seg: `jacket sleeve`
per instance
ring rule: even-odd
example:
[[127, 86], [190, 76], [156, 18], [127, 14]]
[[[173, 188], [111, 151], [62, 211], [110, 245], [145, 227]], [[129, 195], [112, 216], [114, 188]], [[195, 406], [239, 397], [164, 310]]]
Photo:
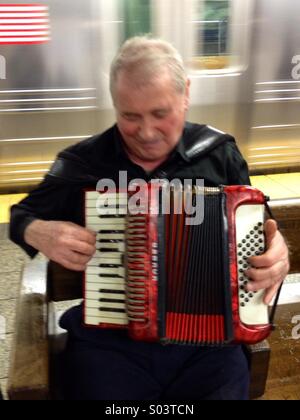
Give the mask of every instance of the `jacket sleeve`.
[[37, 219], [46, 220], [68, 220], [67, 210], [72, 204], [73, 196], [72, 198], [70, 188], [65, 185], [59, 185], [53, 184], [46, 180], [44, 180], [37, 189], [33, 191], [24, 199], [19, 203], [11, 207], [11, 215], [9, 232], [11, 240], [23, 248], [24, 251], [32, 258], [39, 252], [24, 241], [24, 234], [25, 230], [30, 223]]
[[227, 144], [227, 168], [228, 185], [251, 185], [248, 166], [246, 161], [243, 157], [234, 141]]

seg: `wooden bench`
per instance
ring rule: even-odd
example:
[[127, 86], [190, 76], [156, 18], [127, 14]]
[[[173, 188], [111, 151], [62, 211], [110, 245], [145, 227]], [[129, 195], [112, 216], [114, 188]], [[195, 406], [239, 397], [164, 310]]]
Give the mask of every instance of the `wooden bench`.
[[[11, 357], [8, 386], [8, 395], [11, 400], [35, 400], [58, 399], [62, 398], [58, 377], [59, 377], [56, 364], [60, 354], [66, 342], [66, 333], [57, 333], [53, 327], [53, 321], [56, 317], [53, 307], [53, 301], [60, 301], [76, 299], [81, 296], [81, 275], [64, 269], [60, 266], [52, 262], [49, 264], [45, 261], [37, 261], [33, 260], [25, 266], [22, 278], [22, 283], [17, 312], [16, 329]], [[245, 351], [250, 365], [251, 385], [250, 398], [257, 398], [263, 394], [267, 376], [270, 351], [269, 344], [265, 341], [254, 346], [246, 346]]]

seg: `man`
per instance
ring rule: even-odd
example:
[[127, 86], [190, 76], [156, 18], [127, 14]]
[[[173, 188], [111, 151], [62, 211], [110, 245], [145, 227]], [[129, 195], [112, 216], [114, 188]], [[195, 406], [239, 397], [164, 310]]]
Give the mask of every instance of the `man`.
[[[70, 147], [61, 153], [43, 183], [24, 200], [12, 209], [11, 238], [33, 256], [39, 250], [49, 258], [72, 270], [83, 271], [95, 252], [95, 234], [83, 227], [82, 204], [82, 189], [91, 185], [94, 189], [98, 179], [109, 178], [117, 183], [120, 171], [127, 171], [128, 181], [137, 178], [148, 181], [157, 176], [167, 174], [166, 168], [173, 168], [172, 178], [189, 179], [205, 179], [205, 186], [217, 186], [221, 184], [250, 184], [247, 167], [231, 136], [219, 133], [214, 141], [215, 131], [207, 133], [205, 127], [184, 122], [188, 108], [190, 83], [184, 71], [182, 60], [175, 49], [166, 42], [141, 37], [137, 37], [125, 42], [111, 66], [111, 91], [118, 124], [102, 134]], [[127, 337], [126, 331], [89, 329], [83, 327], [81, 306], [66, 312], [60, 324], [69, 331], [69, 341], [65, 360], [68, 379], [66, 383], [67, 397], [75, 399], [155, 400], [164, 399], [246, 399], [248, 394], [248, 368], [243, 352], [239, 346], [220, 348], [203, 348], [171, 345], [165, 346], [155, 343], [134, 342]], [[265, 226], [268, 249], [264, 255], [251, 258], [252, 267], [247, 273], [251, 281], [249, 286], [251, 290], [266, 289], [265, 302], [269, 303], [279, 287], [289, 268], [287, 247], [274, 221], [268, 221]], [[195, 149], [192, 140], [195, 136], [199, 132], [200, 139]]]

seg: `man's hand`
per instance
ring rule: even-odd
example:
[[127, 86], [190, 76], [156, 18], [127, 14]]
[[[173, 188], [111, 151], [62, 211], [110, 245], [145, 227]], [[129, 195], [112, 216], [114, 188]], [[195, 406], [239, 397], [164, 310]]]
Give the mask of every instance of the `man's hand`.
[[279, 288], [282, 282], [288, 273], [289, 269], [289, 259], [287, 246], [280, 232], [278, 231], [276, 222], [273, 220], [268, 220], [265, 224], [266, 248], [266, 252], [260, 256], [252, 257], [248, 260], [253, 268], [249, 269], [245, 273], [250, 280], [247, 288], [250, 291], [256, 291], [260, 289], [266, 289], [264, 300], [265, 304], [269, 304]]
[[41, 252], [50, 259], [60, 264], [66, 268], [77, 271], [84, 271], [88, 263], [96, 251], [96, 234], [90, 230], [69, 222], [51, 221], [35, 220], [25, 229], [25, 242]]

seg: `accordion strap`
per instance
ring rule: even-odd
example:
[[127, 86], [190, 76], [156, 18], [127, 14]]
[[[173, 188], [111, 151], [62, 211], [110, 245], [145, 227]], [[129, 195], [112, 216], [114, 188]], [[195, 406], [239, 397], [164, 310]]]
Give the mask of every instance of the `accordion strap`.
[[59, 183], [63, 183], [67, 182], [70, 184], [82, 184], [86, 187], [86, 184], [92, 184], [97, 183], [99, 177], [91, 173], [91, 168], [89, 168], [83, 160], [79, 158], [75, 155], [67, 152], [62, 152], [57, 158], [51, 167], [47, 175], [46, 174], [46, 179]]
[[223, 132], [212, 127], [207, 125], [198, 126], [197, 130], [193, 129], [193, 133], [185, 139], [185, 154], [187, 158], [187, 162], [183, 160], [178, 162], [178, 159], [172, 159], [163, 164], [158, 168], [154, 172], [151, 177], [159, 179], [169, 178], [172, 174], [182, 166], [189, 164], [202, 157], [230, 138], [233, 140], [231, 136], [227, 135]]

